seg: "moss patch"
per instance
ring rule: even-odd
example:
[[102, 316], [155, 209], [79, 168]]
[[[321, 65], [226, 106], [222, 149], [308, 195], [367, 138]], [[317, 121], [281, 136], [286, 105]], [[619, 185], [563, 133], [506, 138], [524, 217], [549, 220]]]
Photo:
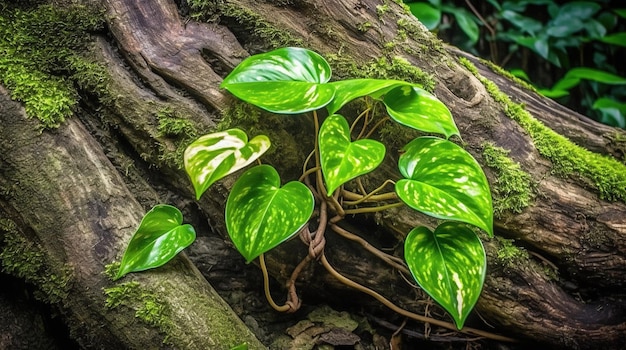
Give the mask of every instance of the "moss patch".
[[529, 254], [526, 250], [515, 245], [513, 240], [508, 239], [497, 236], [495, 236], [495, 240], [497, 247], [495, 259], [496, 258], [496, 262], [501, 266], [505, 268], [510, 268], [522, 265], [527, 262], [529, 258]]
[[101, 29], [104, 23], [102, 13], [91, 8], [75, 5], [64, 7], [45, 5], [24, 9], [8, 5], [0, 5], [0, 82], [8, 88], [13, 99], [23, 102], [28, 115], [39, 119], [45, 128], [58, 127], [65, 119], [71, 115], [78, 101], [77, 87], [93, 87], [94, 80], [99, 73], [78, 52], [82, 51], [90, 40], [89, 33]]
[[135, 311], [135, 317], [149, 325], [158, 329], [162, 332], [167, 334], [172, 329], [172, 322], [170, 318], [171, 313], [168, 305], [160, 299], [157, 294], [141, 287], [139, 283], [134, 281], [119, 284], [113, 287], [103, 289], [106, 296], [106, 307], [113, 309], [122, 306], [129, 308]]
[[552, 162], [553, 166], [552, 172], [556, 175], [581, 179], [589, 186], [597, 190], [601, 199], [616, 201], [626, 201], [626, 166], [613, 158], [594, 153], [575, 144], [563, 136], [555, 132], [536, 119], [520, 104], [515, 103], [505, 94], [500, 91], [496, 84], [480, 75], [477, 69], [468, 59], [462, 57], [458, 60], [482, 82], [493, 99], [503, 105], [504, 113], [510, 118], [516, 121], [531, 137], [538, 152]]
[[158, 122], [157, 130], [160, 137], [164, 137], [170, 140], [173, 146], [171, 150], [168, 147], [167, 143], [160, 144], [160, 152], [159, 159], [167, 165], [173, 168], [182, 169], [183, 165], [184, 152], [188, 145], [192, 143], [198, 136], [198, 130], [192, 122], [179, 113], [168, 107], [165, 107], [158, 110], [155, 115]]
[[51, 265], [43, 251], [39, 246], [32, 242], [27, 240], [19, 230], [14, 222], [8, 219], [0, 219], [0, 231], [2, 235], [3, 246], [0, 252], [0, 262], [3, 271], [26, 281], [36, 286], [38, 289], [35, 294], [35, 297], [45, 302], [53, 304], [59, 303], [68, 296], [69, 289], [69, 285], [72, 278], [72, 271], [70, 267], [63, 266], [58, 273], [52, 269]]
[[235, 21], [242, 28], [237, 28], [236, 32], [245, 34], [247, 36], [246, 41], [255, 44], [264, 43], [263, 47], [267, 50], [288, 46], [303, 46], [303, 41], [294, 37], [291, 33], [282, 29], [278, 28], [264, 19], [261, 15], [254, 11], [229, 1], [217, 0], [189, 0], [188, 2], [191, 12], [191, 17], [197, 20], [214, 21]]
[[528, 82], [523, 80], [512, 74], [508, 71], [499, 66], [492, 62], [481, 58], [480, 62], [491, 69], [492, 71], [513, 81], [519, 85], [529, 90], [534, 92], [538, 92], [536, 88]]
[[515, 213], [519, 213], [525, 208], [529, 206], [534, 197], [533, 191], [537, 187], [531, 175], [522, 170], [519, 164], [508, 157], [508, 151], [491, 143], [483, 143], [483, 156], [486, 165], [494, 170], [496, 174], [496, 180], [493, 188], [494, 198], [494, 216], [499, 217], [506, 211], [511, 211]]

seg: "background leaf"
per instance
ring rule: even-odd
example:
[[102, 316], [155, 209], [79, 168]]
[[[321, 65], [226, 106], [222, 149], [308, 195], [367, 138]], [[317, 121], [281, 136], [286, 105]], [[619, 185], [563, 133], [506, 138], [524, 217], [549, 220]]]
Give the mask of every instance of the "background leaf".
[[411, 12], [416, 18], [430, 30], [435, 29], [440, 23], [442, 14], [440, 9], [438, 9], [427, 3], [419, 2], [408, 3]]
[[249, 57], [243, 61], [224, 79], [221, 86], [229, 91], [242, 100], [272, 112], [293, 114], [306, 112], [323, 107], [331, 101], [334, 95], [334, 88], [327, 83], [331, 76], [331, 68], [325, 59], [315, 52], [301, 48], [287, 47]]
[[193, 185], [197, 199], [216, 181], [248, 165], [257, 159], [270, 148], [270, 140], [264, 135], [255, 136], [249, 143], [246, 133], [239, 129], [230, 129], [225, 131], [205, 135], [197, 139], [186, 148], [184, 155], [184, 163], [185, 169]]
[[451, 222], [446, 222], [437, 227], [434, 232], [425, 227], [418, 227], [412, 230], [406, 238], [404, 248], [406, 262], [414, 278], [419, 285], [452, 316], [458, 328], [462, 328], [467, 317], [474, 306], [480, 295], [486, 274], [486, 258], [483, 246], [480, 240], [472, 230], [462, 224]]
[[115, 279], [118, 279], [130, 272], [141, 271], [161, 266], [169, 261], [177, 254], [192, 243], [195, 239], [196, 234], [194, 228], [188, 224], [181, 225], [183, 220], [181, 212], [175, 207], [168, 205], [160, 204], [152, 208], [144, 217], [141, 222], [139, 227], [132, 237], [124, 254], [119, 270]]
[[459, 26], [463, 32], [467, 35], [470, 40], [470, 44], [474, 44], [478, 41], [479, 35], [479, 29], [474, 17], [471, 13], [466, 10], [462, 8], [457, 8], [451, 7], [451, 12], [454, 16]]
[[313, 195], [305, 184], [295, 181], [290, 182], [281, 188], [279, 175], [274, 168], [268, 165], [260, 165], [247, 170], [237, 181], [230, 192], [227, 202], [225, 215], [227, 230], [235, 246], [248, 262], [275, 247], [295, 234], [307, 223], [313, 211], [314, 203]]
[[384, 97], [383, 102], [386, 106], [388, 112], [392, 119], [401, 124], [422, 131], [443, 134], [448, 138], [453, 135], [459, 135], [459, 131], [455, 124], [451, 114], [447, 107], [439, 100], [435, 96], [420, 88], [412, 86], [399, 86], [389, 91]]
[[401, 173], [405, 178], [396, 182], [395, 189], [400, 199], [414, 209], [437, 218], [454, 220], [472, 224], [484, 230], [491, 236], [493, 235], [493, 211], [491, 194], [488, 182], [480, 166], [469, 153], [454, 143], [443, 139], [432, 137], [421, 137], [415, 139], [403, 148], [405, 152], [400, 157], [398, 164]]
[[326, 118], [320, 129], [319, 135], [320, 158], [322, 170], [327, 186], [328, 195], [331, 195], [340, 186], [347, 181], [374, 170], [383, 161], [385, 154], [385, 146], [381, 143], [375, 140], [363, 139], [351, 142], [350, 130], [347, 121], [343, 116], [335, 114]]

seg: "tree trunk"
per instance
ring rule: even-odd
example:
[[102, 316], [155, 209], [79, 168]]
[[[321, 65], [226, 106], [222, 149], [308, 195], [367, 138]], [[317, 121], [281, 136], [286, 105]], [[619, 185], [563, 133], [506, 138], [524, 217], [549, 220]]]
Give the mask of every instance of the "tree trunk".
[[[37, 131], [37, 121], [26, 118], [23, 110], [0, 89], [0, 210], [4, 235], [3, 267], [37, 286], [66, 318], [73, 336], [83, 348], [177, 348], [227, 349], [247, 341], [251, 349], [267, 346], [279, 335], [255, 334], [265, 341], [262, 345], [201, 275], [217, 286], [245, 279], [257, 281], [261, 273], [235, 257], [211, 232], [225, 237], [224, 205], [233, 177], [220, 181], [196, 204], [189, 182], [180, 167], [181, 150], [192, 138], [215, 129], [217, 123], [242, 123], [242, 127], [269, 133], [290, 155], [269, 154], [267, 161], [276, 165], [284, 180], [296, 174], [313, 145], [312, 141], [302, 141], [310, 127], [303, 118], [277, 118], [265, 113], [258, 124], [238, 118], [237, 110], [260, 113], [243, 106], [218, 87], [223, 77], [246, 56], [281, 46], [296, 45], [310, 48], [329, 58], [336, 77], [351, 78], [366, 70], [378, 76], [433, 84], [434, 94], [449, 107], [461, 132], [464, 146], [483, 165], [494, 192], [497, 214], [495, 239], [483, 238], [488, 257], [488, 277], [469, 326], [475, 329], [452, 336], [434, 321], [426, 324], [411, 321], [403, 331], [405, 339], [426, 338], [441, 342], [495, 334], [494, 341], [535, 342], [547, 347], [608, 348], [626, 346], [626, 318], [623, 288], [626, 280], [626, 200], [625, 131], [597, 124], [525, 88], [470, 55], [441, 43], [396, 3], [370, 0], [210, 1], [204, 5], [206, 24], [180, 17], [179, 11], [187, 15], [187, 2], [104, 0], [109, 38], [96, 35], [88, 53], [108, 71], [107, 98], [97, 101], [86, 95], [74, 115], [56, 130]], [[113, 283], [104, 273], [106, 265], [118, 259], [145, 211], [161, 201], [178, 205], [203, 237], [190, 250], [195, 267], [184, 254], [159, 269], [133, 274]], [[405, 282], [405, 276], [368, 254], [358, 245], [328, 231], [325, 251], [330, 264], [349, 278], [372, 289], [408, 311], [448, 321], [448, 317], [421, 292]], [[337, 308], [366, 311], [371, 324], [399, 326], [404, 320], [367, 295], [345, 286], [316, 262], [307, 267], [296, 285], [306, 305], [328, 303]], [[431, 226], [434, 221], [406, 209], [394, 209], [385, 214], [342, 221], [341, 226], [401, 258], [401, 239], [417, 224]], [[267, 254], [269, 273], [283, 285], [308, 251], [298, 240], [289, 241]], [[393, 155], [405, 134], [385, 139], [390, 155], [381, 168], [367, 180], [374, 184], [398, 177]], [[44, 258], [36, 268], [21, 270], [15, 267], [33, 254]], [[516, 163], [525, 182], [511, 190], [509, 171]], [[163, 126], [166, 119], [186, 122], [185, 132], [170, 132]], [[504, 169], [492, 161], [487, 151], [496, 149], [510, 162]], [[239, 313], [250, 314], [251, 305], [229, 302]], [[228, 266], [235, 271], [225, 276], [211, 266]], [[298, 313], [287, 318], [294, 323], [304, 316]], [[400, 337], [379, 331], [393, 342]], [[427, 73], [426, 77], [416, 73], [408, 64]], [[115, 293], [130, 294], [130, 300]]]

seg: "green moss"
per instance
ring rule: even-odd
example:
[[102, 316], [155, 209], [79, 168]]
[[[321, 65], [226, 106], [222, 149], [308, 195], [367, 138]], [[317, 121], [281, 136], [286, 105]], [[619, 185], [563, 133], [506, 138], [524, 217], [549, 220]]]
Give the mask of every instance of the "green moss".
[[0, 219], [0, 231], [3, 235], [3, 245], [0, 254], [0, 263], [4, 272], [15, 276], [35, 285], [38, 289], [34, 296], [41, 300], [53, 304], [58, 303], [67, 298], [69, 290], [69, 285], [72, 278], [72, 271], [70, 267], [62, 265], [59, 271], [53, 270], [52, 265], [40, 247], [34, 243], [27, 240], [19, 230], [14, 222], [8, 219]]
[[515, 82], [519, 85], [533, 92], [537, 92], [536, 88], [528, 82], [521, 79], [494, 63], [488, 60], [480, 59], [480, 62], [491, 69], [494, 72], [509, 79], [510, 80]]
[[529, 259], [528, 253], [522, 248], [518, 247], [512, 243], [515, 241], [504, 238], [497, 236], [495, 236], [496, 243], [498, 248], [497, 249], [496, 256], [498, 264], [504, 267], [509, 267], [518, 266]]
[[149, 325], [155, 327], [166, 334], [172, 329], [172, 322], [170, 317], [171, 313], [169, 306], [159, 298], [157, 294], [141, 287], [139, 283], [134, 281], [119, 284], [113, 287], [105, 288], [104, 292], [106, 296], [106, 307], [113, 309], [123, 306], [131, 309], [135, 311], [135, 317]]
[[362, 23], [361, 23], [357, 25], [357, 29], [361, 32], [366, 32], [373, 26], [371, 22], [367, 21]]
[[183, 118], [169, 107], [159, 109], [156, 113], [156, 117], [159, 123], [157, 129], [161, 136], [174, 137], [188, 137], [195, 138], [197, 135], [197, 131], [194, 125], [188, 120]]
[[159, 159], [168, 166], [179, 169], [183, 169], [183, 162], [184, 152], [188, 145], [192, 143], [199, 135], [197, 129], [193, 123], [182, 115], [168, 107], [165, 107], [158, 110], [155, 115], [158, 122], [157, 130], [160, 136], [170, 139], [172, 143], [171, 145], [166, 142], [159, 145]]
[[378, 16], [381, 21], [382, 19], [382, 17], [390, 11], [390, 9], [389, 5], [385, 3], [386, 4], [378, 5], [376, 7], [376, 11]]
[[13, 6], [5, 8], [0, 15], [0, 83], [7, 87], [13, 99], [23, 102], [28, 115], [39, 119], [43, 127], [50, 128], [58, 127], [65, 119], [71, 115], [77, 103], [78, 96], [74, 84], [86, 84], [89, 79], [86, 72], [92, 68], [80, 63], [79, 53], [90, 40], [89, 33], [102, 28], [104, 22], [101, 12], [82, 6], [75, 5], [67, 7], [61, 7], [49, 5], [41, 5], [32, 8], [22, 9]]
[[210, 21], [225, 20], [231, 20], [235, 21], [241, 26], [240, 30], [251, 37], [245, 39], [256, 44], [263, 43], [264, 48], [268, 50], [288, 46], [304, 46], [303, 41], [294, 37], [291, 33], [282, 29], [278, 28], [263, 18], [263, 16], [255, 11], [229, 1], [201, 0], [190, 0], [189, 3], [192, 18]]
[[333, 69], [334, 76], [341, 79], [371, 78], [376, 79], [392, 79], [404, 81], [421, 85], [426, 91], [433, 92], [435, 87], [435, 81], [433, 76], [413, 65], [403, 57], [395, 56], [390, 59], [386, 57], [381, 57], [368, 63], [360, 65], [349, 59], [335, 54], [329, 54], [325, 57]]
[[483, 155], [486, 165], [494, 170], [496, 175], [496, 181], [492, 188], [494, 196], [494, 215], [499, 218], [503, 212], [508, 211], [519, 213], [525, 208], [529, 206], [534, 197], [533, 193], [536, 185], [531, 175], [521, 169], [519, 163], [515, 162], [508, 157], [508, 151], [491, 143], [483, 143]]
[[556, 175], [581, 179], [590, 187], [594, 188], [598, 191], [600, 198], [614, 201], [618, 200], [626, 201], [626, 166], [613, 158], [594, 153], [575, 144], [563, 136], [555, 132], [536, 119], [520, 104], [515, 103], [505, 94], [500, 91], [496, 84], [481, 76], [475, 66], [467, 58], [460, 57], [459, 61], [481, 81], [492, 98], [503, 106], [504, 113], [510, 118], [516, 121], [529, 135], [539, 153], [551, 161], [553, 165], [552, 172]]

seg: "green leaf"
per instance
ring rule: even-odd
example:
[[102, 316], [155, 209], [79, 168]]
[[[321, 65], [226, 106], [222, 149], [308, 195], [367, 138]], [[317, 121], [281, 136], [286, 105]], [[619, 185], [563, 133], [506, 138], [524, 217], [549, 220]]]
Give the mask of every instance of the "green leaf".
[[623, 113], [626, 113], [626, 103], [619, 102], [614, 99], [606, 97], [602, 97], [597, 99], [592, 106], [593, 109], [608, 108], [613, 108], [617, 109]]
[[408, 4], [412, 14], [423, 24], [431, 31], [437, 28], [441, 20], [441, 16], [442, 14], [440, 10], [427, 3], [418, 2], [414, 2]]
[[590, 37], [594, 39], [598, 39], [603, 37], [606, 35], [607, 31], [606, 27], [599, 21], [598, 21], [594, 19], [588, 19], [586, 22], [585, 29]]
[[626, 8], [623, 8], [619, 9], [612, 9], [612, 11], [622, 18], [626, 18]]
[[227, 231], [235, 246], [248, 263], [261, 254], [270, 250], [297, 233], [308, 221], [313, 211], [314, 203], [313, 195], [306, 185], [296, 181], [289, 182], [281, 188], [279, 175], [274, 168], [268, 165], [259, 165], [248, 170], [239, 178], [233, 187], [227, 201], [225, 215]]
[[506, 9], [500, 13], [502, 17], [510, 22], [521, 30], [521, 31], [526, 32], [534, 36], [536, 33], [542, 29], [543, 25], [540, 21], [522, 15], [515, 11]]
[[493, 235], [493, 215], [492, 200], [488, 182], [480, 166], [470, 154], [458, 145], [443, 139], [432, 137], [418, 137], [404, 147], [404, 152], [398, 162], [400, 172], [405, 178], [398, 181], [395, 186], [396, 192], [401, 200], [414, 209], [437, 218], [460, 221], [474, 225], [484, 230], [491, 236]]
[[581, 67], [577, 67], [569, 70], [566, 74], [564, 78], [579, 79], [584, 79], [594, 81], [601, 83], [613, 85], [622, 85], [626, 84], [626, 78], [604, 71], [596, 69], [590, 68]]
[[564, 4], [560, 7], [556, 17], [553, 21], [556, 25], [562, 25], [570, 23], [577, 20], [586, 20], [590, 18], [598, 12], [602, 8], [599, 4], [593, 2], [581, 1], [572, 1]]
[[287, 47], [249, 57], [243, 61], [224, 79], [221, 86], [242, 100], [274, 113], [296, 114], [318, 109], [329, 103], [334, 98], [334, 88], [327, 83], [331, 76], [331, 68], [325, 59], [315, 52], [301, 48]]
[[530, 78], [524, 70], [520, 68], [513, 68], [515, 69], [510, 69], [509, 72], [514, 76], [523, 80], [528, 81], [526, 82], [531, 82], [531, 80]]
[[264, 135], [257, 136], [248, 142], [247, 134], [239, 129], [230, 129], [225, 131], [205, 135], [197, 139], [187, 147], [184, 153], [184, 163], [185, 169], [193, 184], [197, 200], [216, 181], [252, 163], [270, 148], [270, 140]]
[[175, 207], [169, 205], [159, 204], [152, 208], [143, 218], [138, 229], [133, 235], [124, 254], [120, 267], [115, 279], [118, 279], [130, 272], [141, 271], [161, 266], [169, 261], [177, 254], [192, 243], [195, 239], [196, 234], [194, 229], [191, 225], [187, 224], [182, 225], [182, 213]]
[[327, 189], [329, 197], [340, 186], [349, 180], [374, 170], [382, 161], [385, 155], [385, 146], [381, 143], [377, 141], [368, 139], [363, 139], [351, 142], [350, 132], [348, 124], [345, 118], [337, 114], [329, 116], [320, 127], [319, 136], [320, 160], [323, 174], [326, 181]]
[[415, 84], [411, 84], [403, 81], [374, 79], [351, 79], [349, 80], [344, 80], [328, 83], [335, 88], [335, 97], [332, 102], [327, 105], [327, 109], [330, 115], [335, 113], [347, 103], [357, 98], [365, 96], [369, 96], [375, 99], [379, 99], [390, 90], [399, 86], [416, 86]]
[[547, 28], [546, 33], [548, 36], [557, 37], [567, 37], [585, 28], [586, 24], [578, 19], [574, 18], [569, 21], [565, 23], [558, 25], [552, 25]]
[[602, 41], [602, 42], [614, 45], [622, 46], [626, 46], [626, 32], [618, 32], [620, 33], [611, 34], [603, 37], [598, 40]]
[[554, 89], [538, 89], [538, 92], [544, 96], [550, 98], [554, 99], [563, 97], [567, 96], [571, 93], [570, 92], [566, 90]]
[[425, 227], [414, 228], [407, 236], [404, 247], [407, 264], [414, 278], [420, 286], [452, 316], [458, 329], [462, 328], [466, 319], [473, 308], [480, 295], [486, 274], [486, 258], [483, 246], [480, 240], [472, 230], [462, 224], [451, 222], [446, 222], [437, 227], [434, 232]]
[[386, 106], [388, 114], [397, 122], [403, 125], [422, 131], [443, 134], [448, 138], [453, 135], [460, 135], [449, 109], [438, 99], [427, 91], [417, 87], [411, 86], [399, 86], [389, 91], [384, 97], [383, 102]]
[[478, 41], [479, 35], [479, 29], [477, 24], [474, 19], [473, 15], [464, 9], [460, 8], [455, 8], [452, 12], [458, 24], [461, 29], [468, 37], [472, 45]]

